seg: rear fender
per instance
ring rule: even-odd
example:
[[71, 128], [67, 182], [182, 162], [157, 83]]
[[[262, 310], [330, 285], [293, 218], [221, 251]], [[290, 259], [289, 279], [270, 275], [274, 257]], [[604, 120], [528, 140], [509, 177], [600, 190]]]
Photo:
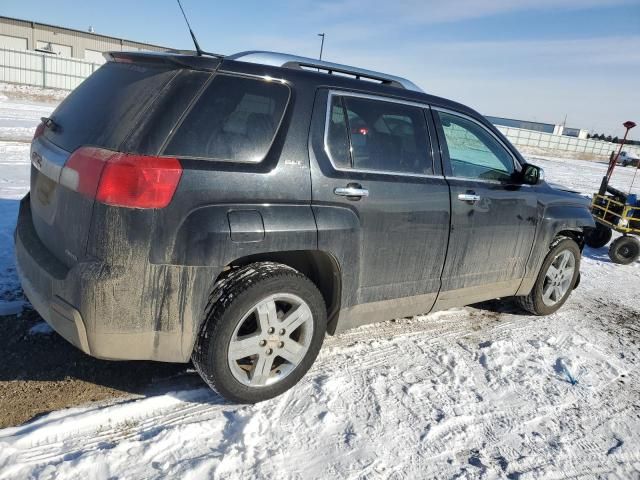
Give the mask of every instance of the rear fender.
[[212, 266], [223, 267], [242, 257], [270, 252], [297, 250], [317, 250], [317, 228], [310, 205], [285, 205], [243, 204], [241, 205], [217, 205], [200, 207], [192, 211], [179, 226], [169, 253], [161, 244], [151, 250], [151, 263], [162, 263], [167, 260], [173, 265], [194, 266]]

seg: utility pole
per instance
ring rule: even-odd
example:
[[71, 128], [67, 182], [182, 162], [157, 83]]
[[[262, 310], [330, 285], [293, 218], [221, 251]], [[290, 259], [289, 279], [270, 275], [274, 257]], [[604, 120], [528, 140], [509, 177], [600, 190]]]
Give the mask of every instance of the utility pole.
[[325, 37], [325, 33], [316, 34], [322, 38], [321, 43], [320, 51], [319, 60], [322, 60], [323, 50], [324, 43]]

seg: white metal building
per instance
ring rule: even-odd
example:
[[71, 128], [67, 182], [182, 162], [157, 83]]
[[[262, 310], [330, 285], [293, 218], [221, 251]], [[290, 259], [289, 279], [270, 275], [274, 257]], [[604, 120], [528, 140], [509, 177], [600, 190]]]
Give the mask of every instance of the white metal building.
[[0, 16], [0, 81], [25, 85], [71, 90], [77, 86], [104, 62], [103, 51], [174, 51], [168, 48], [94, 33], [93, 31], [83, 31], [34, 22]]
[[0, 49], [21, 50], [31, 50], [67, 58], [72, 58], [84, 60], [94, 63], [103, 63], [102, 53], [106, 51], [123, 50], [172, 51], [168, 48], [99, 34], [89, 31], [83, 31], [34, 22], [0, 16]]

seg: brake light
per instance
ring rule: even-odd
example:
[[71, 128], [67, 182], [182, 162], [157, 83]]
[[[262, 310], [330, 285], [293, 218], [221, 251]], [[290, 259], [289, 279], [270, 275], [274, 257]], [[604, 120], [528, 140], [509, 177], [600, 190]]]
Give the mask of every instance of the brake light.
[[169, 204], [175, 192], [182, 174], [182, 168], [177, 158], [128, 154], [92, 147], [82, 147], [73, 153], [63, 169], [60, 182], [64, 185], [88, 197], [109, 205], [131, 208], [164, 208]]
[[96, 200], [111, 205], [138, 208], [164, 208], [169, 204], [176, 189], [182, 173], [181, 165], [176, 158], [133, 155], [118, 155], [109, 159], [104, 167], [96, 195]]

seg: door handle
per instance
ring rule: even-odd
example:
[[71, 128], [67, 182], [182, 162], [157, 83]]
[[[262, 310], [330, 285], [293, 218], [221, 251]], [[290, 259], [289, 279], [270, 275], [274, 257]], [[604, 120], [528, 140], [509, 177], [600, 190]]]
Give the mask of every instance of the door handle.
[[472, 192], [467, 192], [469, 193], [464, 193], [458, 194], [458, 200], [468, 202], [474, 203], [480, 200], [481, 198], [480, 196]]
[[368, 189], [364, 188], [357, 184], [350, 184], [345, 187], [338, 187], [334, 189], [334, 194], [339, 196], [354, 197], [353, 200], [358, 200], [362, 197], [368, 197], [369, 193]]

